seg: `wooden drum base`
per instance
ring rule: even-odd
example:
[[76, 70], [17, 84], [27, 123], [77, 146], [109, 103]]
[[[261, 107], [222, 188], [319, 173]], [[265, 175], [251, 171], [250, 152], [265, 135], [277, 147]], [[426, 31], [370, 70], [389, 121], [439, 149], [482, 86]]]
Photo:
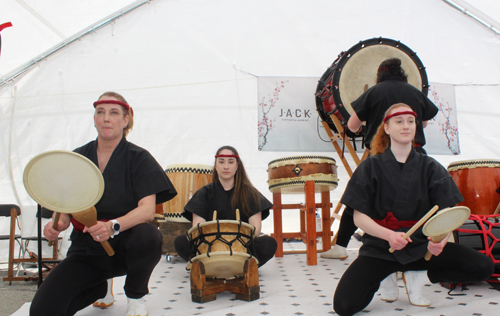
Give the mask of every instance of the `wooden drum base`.
[[230, 279], [220, 279], [207, 277], [205, 273], [205, 268], [203, 263], [199, 261], [193, 261], [190, 275], [192, 302], [203, 303], [216, 300], [216, 294], [225, 291], [229, 291], [235, 293], [235, 298], [241, 300], [248, 301], [252, 301], [260, 298], [260, 291], [257, 262], [254, 257], [245, 261], [243, 276]]

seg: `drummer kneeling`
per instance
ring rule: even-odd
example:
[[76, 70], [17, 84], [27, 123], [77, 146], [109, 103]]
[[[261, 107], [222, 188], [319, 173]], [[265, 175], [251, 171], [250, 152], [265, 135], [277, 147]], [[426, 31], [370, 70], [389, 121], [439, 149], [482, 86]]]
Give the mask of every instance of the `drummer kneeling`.
[[[269, 236], [260, 236], [261, 230], [261, 222], [269, 216], [269, 210], [272, 206], [271, 202], [264, 197], [251, 183], [247, 176], [245, 169], [236, 149], [230, 146], [223, 146], [217, 150], [213, 176], [213, 182], [199, 189], [192, 197], [185, 207], [182, 215], [192, 222], [193, 228], [200, 223], [213, 220], [214, 210], [219, 220], [237, 220], [236, 209], [241, 210], [241, 221], [256, 227], [251, 247], [260, 267], [273, 257], [277, 248], [277, 243], [275, 239]], [[175, 240], [175, 248], [178, 254], [187, 261], [196, 255], [191, 252], [190, 243], [186, 235], [180, 235]]]
[[[432, 158], [416, 152], [412, 147], [416, 125], [416, 115], [408, 105], [400, 103], [389, 108], [372, 142], [370, 156], [359, 165], [350, 180], [342, 198], [341, 203], [354, 209], [354, 220], [356, 225], [365, 232], [358, 258], [348, 267], [338, 284], [333, 298], [334, 310], [340, 315], [352, 315], [362, 310], [370, 303], [378, 289], [382, 280], [397, 271], [402, 271], [408, 296], [412, 305], [425, 306], [431, 304], [422, 297], [423, 285], [427, 283], [467, 283], [484, 281], [492, 275], [494, 266], [492, 260], [483, 254], [467, 246], [447, 242], [447, 238], [440, 242], [435, 243], [425, 237], [420, 228], [407, 240], [403, 236], [415, 222], [424, 216], [432, 206], [437, 205], [442, 209], [460, 203], [463, 198], [450, 175], [439, 163]], [[423, 258], [428, 250], [434, 255], [428, 262]], [[394, 254], [388, 251], [389, 247], [395, 248]]]
[[[54, 230], [52, 221], [45, 226], [44, 234], [48, 240], [56, 240], [60, 232], [69, 228], [72, 222], [74, 227], [71, 237], [71, 244], [66, 258], [51, 271], [36, 293], [31, 304], [30, 316], [65, 315], [73, 315], [82, 309], [105, 297], [108, 288], [106, 279], [126, 275], [124, 289], [128, 300], [126, 316], [148, 316], [148, 310], [142, 298], [148, 293], [148, 283], [153, 270], [161, 258], [162, 235], [151, 222], [155, 217], [155, 204], [162, 203], [176, 196], [176, 191], [161, 167], [149, 152], [129, 142], [125, 138], [133, 125], [133, 110], [122, 96], [113, 92], [105, 92], [94, 105], [94, 124], [98, 133], [97, 139], [75, 150], [75, 152], [89, 159], [99, 168], [105, 183], [102, 197], [95, 206], [97, 213], [97, 224], [86, 226], [68, 214], [61, 214]], [[109, 242], [115, 253], [113, 256], [108, 256], [100, 243], [105, 241]]]

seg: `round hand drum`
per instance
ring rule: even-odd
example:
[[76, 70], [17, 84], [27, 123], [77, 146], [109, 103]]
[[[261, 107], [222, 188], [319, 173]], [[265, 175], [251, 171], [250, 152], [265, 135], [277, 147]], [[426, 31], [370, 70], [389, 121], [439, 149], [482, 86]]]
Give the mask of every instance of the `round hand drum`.
[[[32, 158], [25, 168], [23, 176], [24, 185], [29, 195], [39, 204], [50, 210], [61, 213], [74, 214], [74, 218], [91, 218], [94, 225], [96, 221], [94, 215], [89, 213], [89, 209], [95, 213], [94, 205], [100, 200], [104, 191], [104, 181], [101, 172], [93, 162], [81, 155], [70, 151], [57, 150], [42, 153]], [[92, 223], [88, 221], [81, 223], [87, 226]], [[105, 246], [110, 244], [107, 241], [101, 243]]]
[[[441, 211], [427, 221], [423, 228], [423, 234], [431, 238], [434, 243], [439, 242], [446, 238], [448, 234], [461, 226], [466, 222], [470, 215], [470, 209], [466, 207], [460, 206], [449, 208]], [[433, 255], [428, 251], [424, 259], [429, 260]]]
[[94, 163], [85, 157], [70, 151], [57, 150], [53, 151], [47, 151], [32, 158], [25, 168], [23, 176], [23, 181], [26, 189], [30, 196], [38, 203], [46, 208], [56, 212], [65, 213], [73, 213], [85, 210], [95, 205], [100, 199], [104, 191], [104, 182], [101, 172]]

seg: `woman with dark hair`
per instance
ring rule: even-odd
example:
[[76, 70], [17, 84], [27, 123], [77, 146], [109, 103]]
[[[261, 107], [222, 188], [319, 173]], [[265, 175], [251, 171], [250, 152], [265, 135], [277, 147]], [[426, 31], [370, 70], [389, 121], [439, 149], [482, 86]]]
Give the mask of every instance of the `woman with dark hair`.
[[[213, 182], [203, 187], [197, 191], [186, 205], [182, 214], [186, 218], [192, 222], [193, 227], [201, 223], [212, 220], [214, 211], [217, 210], [217, 220], [236, 220], [236, 210], [240, 209], [240, 220], [255, 227], [255, 236], [253, 246], [260, 267], [274, 256], [277, 248], [277, 243], [275, 239], [265, 235], [261, 236], [261, 222], [269, 216], [269, 210], [272, 206], [271, 202], [264, 197], [251, 183], [247, 175], [242, 161], [236, 149], [230, 146], [223, 146], [216, 151], [213, 178]], [[180, 235], [174, 240], [175, 248], [178, 254], [187, 262], [194, 254], [190, 253], [190, 245], [186, 235]]]
[[[169, 200], [176, 195], [176, 191], [161, 167], [148, 151], [126, 140], [127, 135], [133, 126], [133, 110], [122, 96], [114, 92], [105, 92], [94, 104], [94, 124], [98, 135], [96, 140], [74, 150], [92, 161], [101, 171], [105, 185], [102, 197], [95, 206], [97, 213], [97, 224], [87, 227], [68, 214], [61, 214], [55, 230], [51, 221], [44, 228], [44, 234], [48, 240], [56, 240], [60, 232], [73, 225], [67, 257], [52, 270], [36, 293], [31, 305], [30, 316], [65, 315], [73, 315], [80, 310], [105, 297], [108, 290], [107, 278], [126, 275], [124, 288], [127, 299], [127, 316], [148, 316], [148, 311], [143, 298], [148, 292], [148, 283], [153, 270], [161, 258], [162, 238], [161, 234], [151, 222], [154, 218], [156, 205]], [[108, 256], [101, 245], [101, 241], [108, 241], [116, 254]], [[104, 304], [106, 308], [114, 302], [111, 295], [111, 301]]]
[[[427, 306], [431, 303], [422, 297], [423, 284], [444, 282], [455, 283], [481, 282], [489, 278], [493, 272], [493, 262], [485, 255], [469, 247], [454, 243], [447, 243], [447, 237], [442, 242], [434, 243], [422, 233], [422, 226], [407, 240], [402, 236], [436, 204], [442, 209], [453, 206], [463, 200], [458, 188], [445, 168], [432, 158], [415, 151], [412, 145], [415, 134], [417, 114], [407, 104], [396, 104], [387, 111], [384, 118], [372, 143], [372, 155], [359, 165], [352, 176], [340, 202], [354, 209], [354, 220], [356, 225], [365, 232], [362, 245], [357, 259], [350, 264], [338, 284], [334, 296], [334, 310], [340, 315], [352, 315], [362, 310], [370, 303], [382, 280], [397, 271], [403, 271], [403, 278], [410, 303], [419, 306]], [[433, 256], [428, 262], [423, 258], [428, 250]], [[395, 249], [394, 254], [388, 251], [390, 247]]]

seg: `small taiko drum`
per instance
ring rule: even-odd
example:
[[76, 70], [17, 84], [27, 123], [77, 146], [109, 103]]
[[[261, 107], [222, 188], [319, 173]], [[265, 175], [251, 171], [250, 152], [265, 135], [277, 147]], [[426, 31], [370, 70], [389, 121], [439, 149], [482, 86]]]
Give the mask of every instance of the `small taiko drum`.
[[314, 180], [315, 184], [315, 192], [323, 192], [330, 191], [336, 188], [338, 184], [336, 161], [333, 158], [325, 156], [290, 156], [271, 161], [268, 165], [268, 180], [269, 190], [273, 193], [280, 193], [291, 194], [304, 193], [304, 188], [306, 181]]
[[187, 268], [191, 269], [191, 262], [197, 260], [203, 263], [205, 268], [205, 273], [207, 276], [224, 279], [234, 278], [243, 274], [245, 261], [250, 258], [254, 257], [252, 249], [252, 244], [255, 228], [251, 225], [240, 221], [230, 220], [217, 220], [202, 223], [189, 229], [188, 234], [192, 252], [192, 257], [188, 263]]
[[490, 159], [478, 159], [476, 160], [468, 160], [451, 163], [448, 167], [448, 171], [459, 189], [465, 200], [458, 204], [460, 206], [466, 206], [470, 209], [472, 214], [483, 215], [492, 215], [500, 202], [500, 160]]
[[164, 203], [163, 204], [163, 210], [167, 222], [188, 222], [188, 220], [181, 216], [185, 206], [197, 190], [206, 185], [212, 182], [213, 166], [198, 164], [174, 164], [168, 166], [165, 172], [177, 191], [177, 195], [172, 199]]

